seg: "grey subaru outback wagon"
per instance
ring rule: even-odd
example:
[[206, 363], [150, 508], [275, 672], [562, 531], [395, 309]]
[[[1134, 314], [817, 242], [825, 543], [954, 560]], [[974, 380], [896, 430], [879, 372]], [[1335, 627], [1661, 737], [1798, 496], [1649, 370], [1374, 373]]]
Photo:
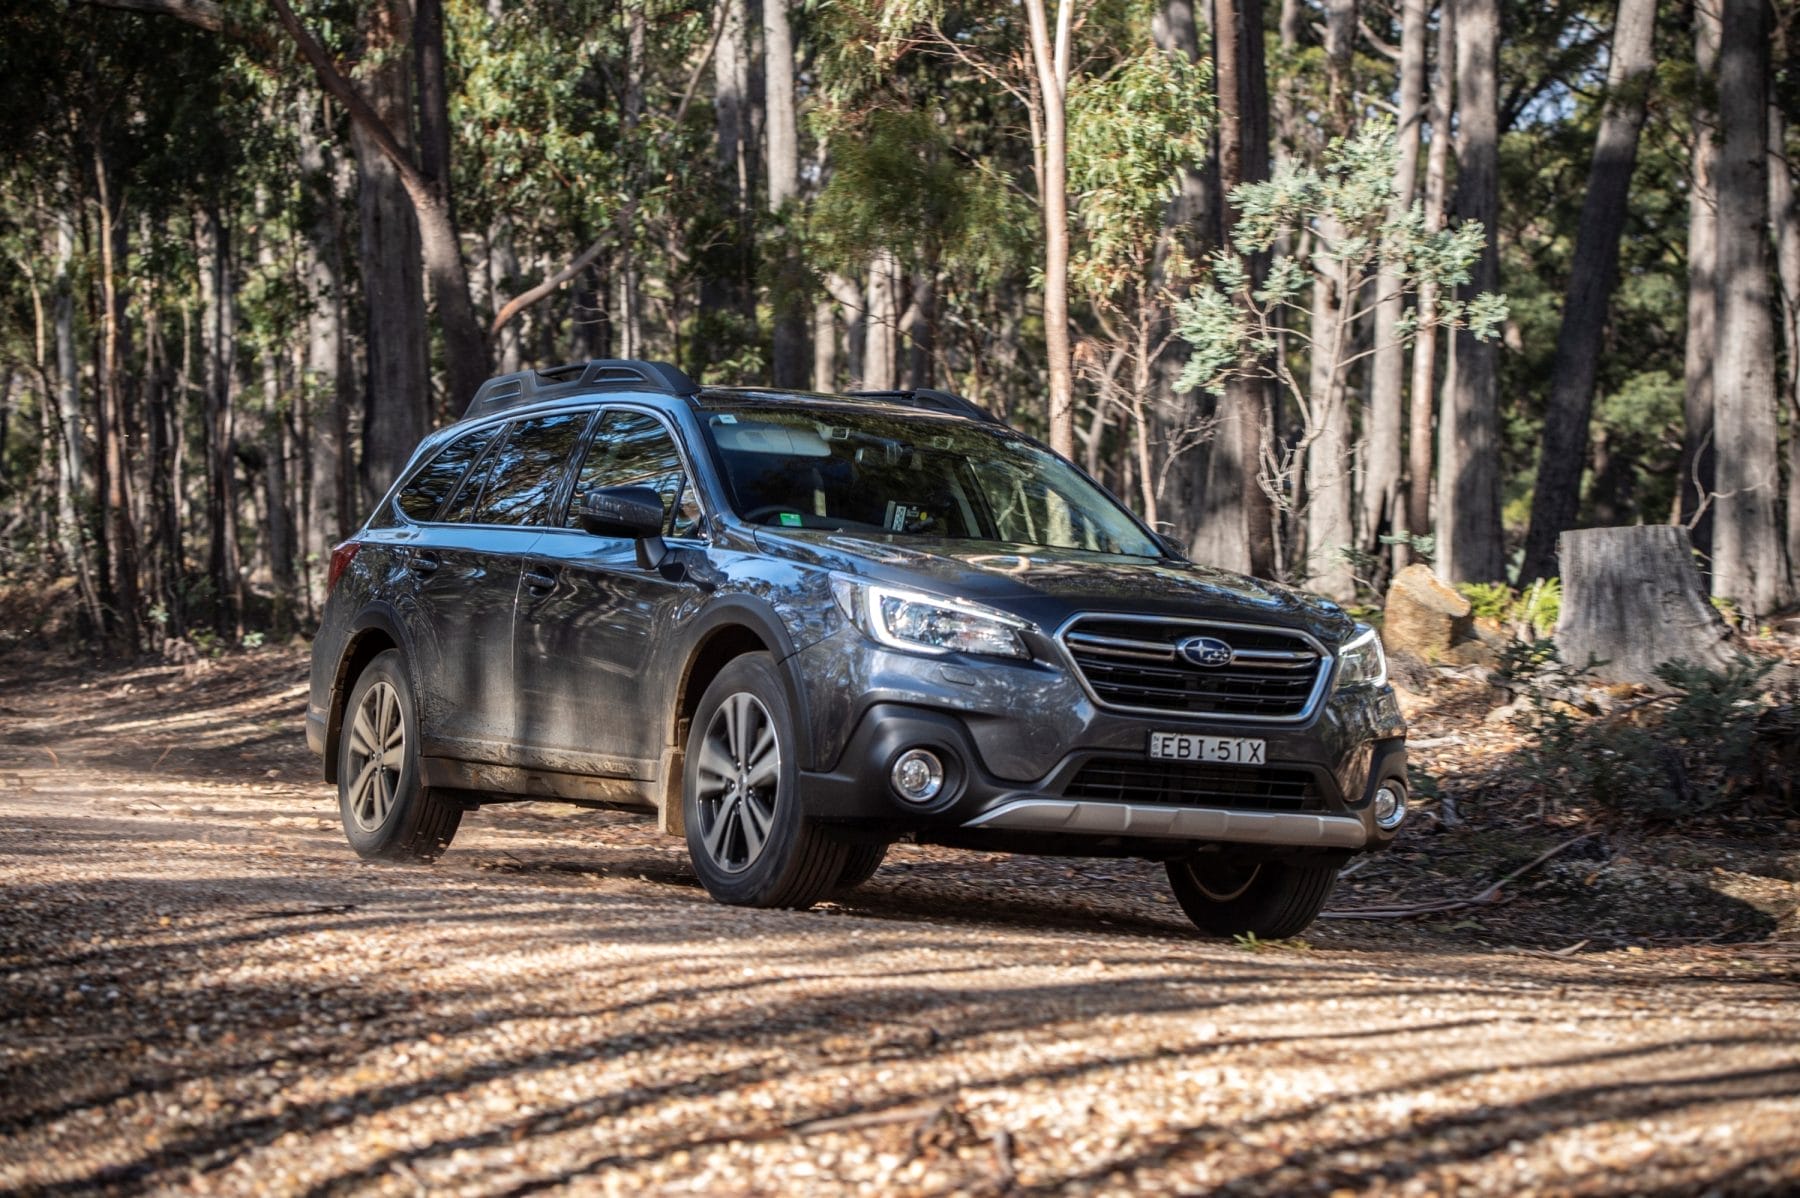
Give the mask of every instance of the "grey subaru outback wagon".
[[1404, 728], [1376, 635], [1326, 599], [1191, 562], [1076, 467], [956, 395], [932, 390], [824, 395], [699, 386], [661, 362], [597, 361], [491, 379], [460, 422], [430, 435], [364, 525], [333, 552], [305, 722], [354, 850], [367, 858], [431, 859], [445, 851], [465, 814], [487, 803], [537, 798], [652, 811], [665, 833], [684, 836], [699, 880], [722, 903], [801, 908], [869, 878], [898, 839], [1020, 853], [1140, 857], [1165, 863], [1176, 898], [1202, 931], [1292, 936], [1316, 917], [1348, 857], [1387, 845], [1406, 812]]

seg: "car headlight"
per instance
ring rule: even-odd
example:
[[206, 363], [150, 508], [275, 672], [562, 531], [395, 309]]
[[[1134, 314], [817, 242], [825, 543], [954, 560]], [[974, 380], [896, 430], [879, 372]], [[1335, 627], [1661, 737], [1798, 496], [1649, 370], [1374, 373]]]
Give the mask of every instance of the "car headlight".
[[1029, 627], [1025, 621], [982, 605], [859, 582], [848, 577], [834, 576], [831, 583], [839, 604], [851, 621], [877, 642], [897, 649], [932, 654], [956, 652], [1013, 658], [1028, 658], [1030, 654], [1018, 632]]
[[1387, 682], [1387, 668], [1383, 646], [1374, 628], [1359, 623], [1355, 634], [1338, 652], [1340, 663], [1337, 686], [1381, 686]]

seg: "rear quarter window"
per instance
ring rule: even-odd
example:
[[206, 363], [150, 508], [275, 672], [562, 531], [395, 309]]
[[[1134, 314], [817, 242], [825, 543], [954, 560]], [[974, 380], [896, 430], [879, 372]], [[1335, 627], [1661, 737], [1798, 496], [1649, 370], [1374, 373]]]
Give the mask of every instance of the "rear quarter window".
[[489, 427], [474, 430], [454, 440], [445, 446], [401, 487], [395, 498], [395, 505], [407, 519], [417, 522], [432, 522], [471, 466], [492, 438], [495, 428]]

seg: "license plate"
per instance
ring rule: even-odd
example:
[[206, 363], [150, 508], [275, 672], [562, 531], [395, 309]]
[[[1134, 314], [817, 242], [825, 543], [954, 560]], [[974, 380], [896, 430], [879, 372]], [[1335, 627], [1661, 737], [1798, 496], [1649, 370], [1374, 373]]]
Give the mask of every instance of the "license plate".
[[1167, 732], [1150, 733], [1149, 754], [1152, 758], [1213, 763], [1262, 765], [1266, 763], [1265, 741], [1261, 739], [1216, 737]]

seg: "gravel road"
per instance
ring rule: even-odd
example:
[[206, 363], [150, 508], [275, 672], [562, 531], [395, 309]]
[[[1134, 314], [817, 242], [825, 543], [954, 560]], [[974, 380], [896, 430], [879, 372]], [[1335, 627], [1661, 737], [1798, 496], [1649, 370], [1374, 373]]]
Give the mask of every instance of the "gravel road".
[[1795, 943], [1553, 955], [1402, 925], [1320, 924], [1309, 945], [1251, 948], [1198, 940], [1166, 897], [1158, 870], [1133, 863], [1038, 861], [901, 846], [864, 890], [805, 914], [716, 907], [695, 885], [681, 848], [626, 817], [536, 805], [483, 809], [435, 867], [365, 866], [351, 855], [299, 738], [295, 658], [270, 654], [277, 667], [45, 676], [8, 662], [0, 678], [0, 1191], [264, 1193], [1112, 1193], [1776, 1193], [1800, 1189], [1800, 1010]]

